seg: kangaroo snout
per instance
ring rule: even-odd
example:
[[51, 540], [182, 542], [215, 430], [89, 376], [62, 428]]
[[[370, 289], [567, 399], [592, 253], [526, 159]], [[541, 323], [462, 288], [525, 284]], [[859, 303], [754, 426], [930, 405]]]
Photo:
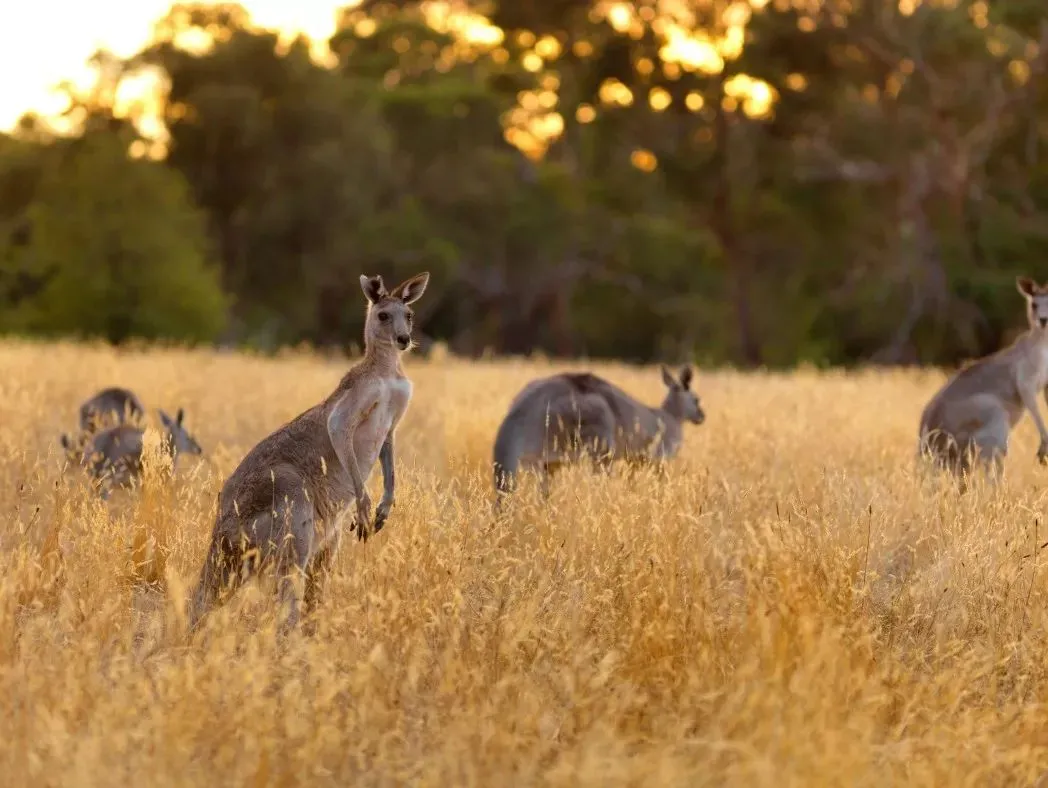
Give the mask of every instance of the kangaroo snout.
[[396, 342], [398, 346], [401, 350], [407, 349], [410, 344], [411, 340], [409, 335], [405, 334], [400, 334], [396, 336]]
[[1039, 319], [1039, 323], [1042, 328], [1048, 326], [1048, 317], [1040, 317]]

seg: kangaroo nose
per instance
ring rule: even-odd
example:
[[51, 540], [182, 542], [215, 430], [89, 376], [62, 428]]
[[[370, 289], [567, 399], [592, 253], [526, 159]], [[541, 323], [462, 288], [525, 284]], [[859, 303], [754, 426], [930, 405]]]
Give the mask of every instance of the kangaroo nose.
[[1040, 325], [1042, 328], [1046, 326], [1048, 326], [1048, 318], [1042, 317], [1039, 320]]
[[402, 349], [406, 349], [410, 343], [410, 336], [403, 334], [396, 336], [397, 345]]

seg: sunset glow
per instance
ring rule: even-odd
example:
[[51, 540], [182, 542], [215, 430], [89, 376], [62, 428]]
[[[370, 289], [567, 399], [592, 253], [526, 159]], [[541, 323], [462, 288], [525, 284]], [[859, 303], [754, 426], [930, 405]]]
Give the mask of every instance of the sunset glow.
[[[0, 29], [6, 33], [0, 51], [0, 66], [5, 74], [17, 74], [17, 81], [9, 78], [0, 94], [0, 131], [12, 128], [24, 112], [31, 111], [50, 117], [66, 108], [65, 96], [55, 89], [64, 79], [85, 90], [94, 82], [94, 74], [86, 62], [97, 49], [106, 48], [122, 58], [133, 55], [150, 39], [154, 23], [165, 16], [172, 4], [169, 0], [99, 0], [92, 3], [33, 3], [13, 2], [0, 4]], [[276, 0], [250, 0], [244, 3], [256, 25], [292, 32], [300, 32], [319, 41], [326, 41], [335, 31], [338, 4], [325, 0], [296, 0], [292, 3]]]
[[[61, 23], [57, 25], [53, 5], [23, 4], [0, 11], [0, 29], [15, 31], [0, 49], [0, 66], [22, 78], [7, 85], [0, 95], [0, 131], [12, 128], [23, 114], [30, 111], [49, 119], [58, 131], [67, 130], [73, 121], [55, 119], [67, 106], [67, 98], [58, 87], [64, 80], [84, 92], [95, 82], [95, 72], [86, 62], [95, 51], [104, 48], [123, 58], [136, 53], [152, 37], [153, 27], [170, 9], [169, 0], [101, 0], [93, 5], [63, 5]], [[665, 40], [659, 54], [666, 77], [685, 71], [717, 73], [741, 53], [751, 10], [765, 3], [739, 0], [726, 7], [717, 37], [694, 31], [695, 18], [687, 3], [667, 1], [659, 4], [659, 16], [652, 7], [619, 2], [597, 3], [593, 13], [619, 31], [638, 38], [649, 25]], [[294, 35], [302, 33], [315, 42], [314, 55], [320, 63], [331, 58], [325, 43], [335, 31], [340, 6], [328, 0], [252, 0], [244, 3], [255, 25]], [[521, 105], [506, 115], [507, 139], [533, 156], [541, 156], [551, 140], [563, 132], [564, 122], [557, 109], [557, 86], [544, 79], [541, 90], [520, 95]], [[133, 154], [163, 156], [164, 129], [155, 112], [157, 79], [148, 73], [124, 80], [116, 97], [117, 112], [133, 116], [142, 132], [157, 141], [153, 147], [139, 145]], [[450, 3], [429, 0], [421, 4], [433, 27], [454, 34], [472, 45], [491, 49], [493, 58], [504, 61], [510, 54], [501, 45], [505, 34], [481, 16], [452, 12]], [[756, 118], [768, 115], [777, 97], [769, 84], [743, 76], [732, 79], [724, 105]], [[522, 33], [516, 42], [525, 48], [520, 65], [534, 73], [541, 73], [561, 56], [561, 45], [554, 37]], [[601, 85], [598, 105], [582, 107], [576, 115], [581, 122], [591, 122], [605, 106], [631, 106], [638, 98], [626, 85], [614, 80]], [[654, 90], [638, 97], [655, 111], [667, 110], [671, 99], [666, 91]], [[364, 19], [356, 25], [359, 36], [374, 33], [374, 21]], [[697, 112], [704, 104], [700, 94], [688, 95], [687, 108]], [[636, 65], [641, 73], [650, 73], [656, 65], [644, 58]], [[186, 48], [206, 47], [209, 41], [178, 40]], [[588, 57], [587, 42], [575, 42], [575, 54]]]

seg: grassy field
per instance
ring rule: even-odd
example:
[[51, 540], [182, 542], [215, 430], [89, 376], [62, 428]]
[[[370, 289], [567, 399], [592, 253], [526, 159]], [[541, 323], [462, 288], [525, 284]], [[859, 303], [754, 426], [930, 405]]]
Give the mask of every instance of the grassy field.
[[[385, 532], [364, 545], [347, 540], [310, 633], [296, 633], [283, 645], [275, 638], [272, 597], [253, 587], [213, 614], [192, 641], [183, 634], [183, 600], [201, 568], [220, 482], [255, 441], [328, 393], [347, 363], [294, 353], [278, 359], [158, 349], [121, 353], [82, 345], [0, 344], [0, 771], [5, 785], [563, 785], [1030, 785], [1048, 768], [1047, 572], [1046, 470], [1035, 463], [1035, 430], [1025, 421], [1014, 436], [1004, 484], [996, 490], [979, 484], [966, 497], [914, 471], [917, 418], [941, 373], [697, 374], [708, 422], [686, 428], [685, 447], [665, 483], [645, 473], [598, 478], [578, 469], [558, 477], [547, 509], [524, 489], [514, 511], [500, 522], [491, 518], [490, 447], [498, 422], [521, 384], [554, 368], [542, 363], [407, 360], [416, 395], [398, 436], [398, 501]], [[62, 474], [58, 435], [74, 427], [78, 402], [114, 382], [134, 387], [148, 407], [186, 408], [186, 423], [208, 453], [181, 466], [172, 485], [150, 471], [144, 490], [105, 506], [85, 493], [77, 473]], [[595, 369], [650, 403], [663, 395], [657, 370], [595, 365]], [[380, 474], [372, 476], [373, 500], [379, 500]]]

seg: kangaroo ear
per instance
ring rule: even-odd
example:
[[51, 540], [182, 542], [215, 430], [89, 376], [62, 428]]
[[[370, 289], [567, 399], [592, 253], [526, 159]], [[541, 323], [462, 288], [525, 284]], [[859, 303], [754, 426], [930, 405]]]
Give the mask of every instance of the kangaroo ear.
[[1021, 276], [1016, 278], [1016, 285], [1019, 292], [1027, 298], [1032, 298], [1038, 291], [1038, 286], [1031, 277]]
[[181, 426], [183, 422], [184, 416], [184, 409], [180, 407], [177, 412], [175, 422], [177, 425]]
[[376, 303], [386, 296], [387, 292], [381, 276], [377, 275], [373, 277], [369, 277], [365, 275], [360, 275], [360, 281], [363, 292], [370, 303]]
[[681, 385], [674, 377], [668, 368], [664, 365], [660, 365], [662, 380], [663, 382], [668, 388], [673, 389], [677, 388]]
[[164, 410], [158, 408], [156, 411], [161, 421], [164, 426], [169, 426], [173, 423], [170, 417]]
[[430, 276], [428, 272], [423, 272], [401, 283], [392, 291], [391, 296], [400, 299], [406, 304], [412, 303], [420, 298], [426, 289]]
[[60, 438], [60, 442], [62, 447], [68, 451], [71, 450], [71, 443], [68, 435], [63, 433]]
[[693, 371], [690, 365], [686, 365], [681, 368], [679, 378], [680, 376], [680, 382], [684, 389], [689, 389], [693, 378]]

